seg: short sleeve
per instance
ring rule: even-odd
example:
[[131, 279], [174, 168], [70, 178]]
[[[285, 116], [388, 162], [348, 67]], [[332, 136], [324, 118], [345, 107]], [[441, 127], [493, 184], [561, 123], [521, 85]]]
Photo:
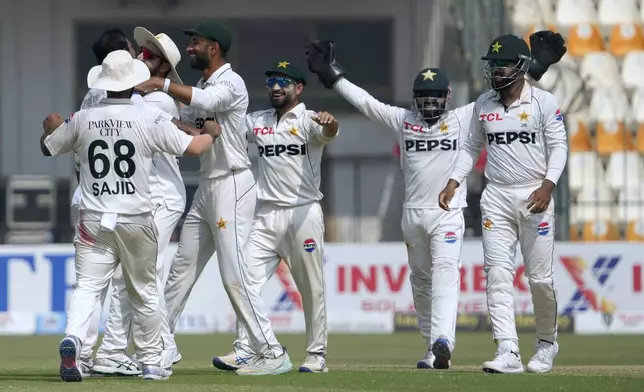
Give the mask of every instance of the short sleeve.
[[78, 134], [78, 120], [79, 116], [78, 113], [74, 113], [64, 121], [61, 125], [45, 138], [44, 143], [51, 155], [54, 156], [60, 155], [72, 151], [76, 143]]
[[163, 117], [157, 117], [153, 124], [155, 125], [150, 128], [149, 136], [147, 139], [152, 152], [163, 152], [168, 153], [174, 156], [182, 156], [190, 144], [193, 137], [188, 135], [181, 131], [170, 121]]

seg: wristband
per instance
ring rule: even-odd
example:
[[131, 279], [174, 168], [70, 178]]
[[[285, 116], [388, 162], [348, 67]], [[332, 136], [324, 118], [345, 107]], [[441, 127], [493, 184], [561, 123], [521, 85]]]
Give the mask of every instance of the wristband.
[[171, 80], [167, 78], [164, 80], [163, 91], [163, 92], [167, 94], [168, 93], [171, 81]]

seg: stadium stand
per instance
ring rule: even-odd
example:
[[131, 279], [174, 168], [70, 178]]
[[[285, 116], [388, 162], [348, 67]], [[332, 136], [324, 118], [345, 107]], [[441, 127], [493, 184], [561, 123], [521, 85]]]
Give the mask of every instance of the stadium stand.
[[507, 1], [515, 33], [526, 38], [533, 32], [547, 27], [565, 35], [569, 52], [562, 61], [551, 69], [539, 82], [539, 86], [552, 92], [557, 98], [565, 115], [569, 138], [570, 154], [568, 166], [568, 175], [570, 199], [570, 241], [608, 241], [615, 240], [644, 241], [644, 110], [644, 0], [550, 0], [528, 1]]

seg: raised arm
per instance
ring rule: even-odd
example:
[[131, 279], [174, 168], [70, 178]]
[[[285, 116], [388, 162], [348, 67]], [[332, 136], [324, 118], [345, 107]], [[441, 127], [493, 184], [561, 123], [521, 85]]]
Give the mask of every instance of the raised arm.
[[344, 76], [346, 72], [337, 62], [334, 57], [334, 49], [335, 43], [330, 41], [316, 41], [308, 45], [306, 49], [306, 56], [309, 69], [312, 73], [316, 74], [327, 89], [334, 89], [340, 93], [343, 97], [363, 114], [369, 118], [386, 126], [396, 132], [400, 131], [403, 122], [407, 112], [405, 109], [392, 106], [383, 103], [377, 100], [363, 89], [348, 81]]
[[369, 118], [386, 126], [395, 131], [400, 131], [403, 122], [407, 112], [405, 109], [389, 105], [379, 101], [372, 96], [365, 90], [352, 83], [342, 76], [333, 86], [334, 90], [340, 93], [347, 101], [364, 115]]
[[76, 121], [74, 121], [74, 114], [64, 121], [58, 113], [48, 115], [43, 122], [43, 134], [40, 139], [40, 145], [41, 151], [44, 156], [56, 156], [68, 152], [72, 150], [76, 141]]

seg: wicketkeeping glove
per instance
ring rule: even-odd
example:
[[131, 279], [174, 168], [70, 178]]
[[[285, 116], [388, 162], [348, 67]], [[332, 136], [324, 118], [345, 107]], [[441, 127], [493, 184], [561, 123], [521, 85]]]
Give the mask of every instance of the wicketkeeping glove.
[[542, 30], [534, 33], [530, 35], [530, 45], [533, 58], [528, 72], [533, 79], [539, 81], [550, 65], [554, 64], [560, 61], [563, 56], [567, 51], [563, 37], [558, 33], [547, 30]]
[[334, 59], [334, 47], [335, 43], [332, 41], [315, 41], [307, 45], [305, 53], [309, 70], [318, 76], [318, 78], [327, 89], [332, 89], [335, 82], [341, 77], [347, 73], [340, 64]]

